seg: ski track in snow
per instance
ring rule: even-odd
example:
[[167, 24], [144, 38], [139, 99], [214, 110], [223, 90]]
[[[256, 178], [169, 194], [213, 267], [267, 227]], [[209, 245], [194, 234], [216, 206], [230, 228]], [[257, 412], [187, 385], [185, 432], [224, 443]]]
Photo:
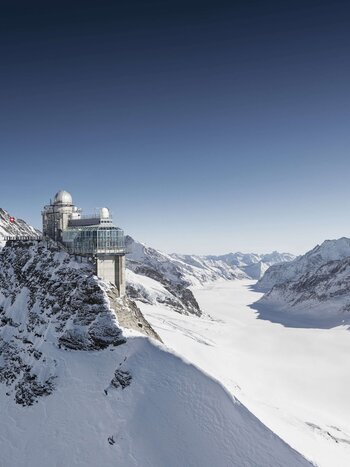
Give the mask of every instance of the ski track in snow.
[[266, 425], [307, 458], [321, 467], [348, 467], [350, 463], [350, 369], [348, 358], [350, 351], [350, 333], [345, 328], [319, 329], [288, 328], [281, 325], [257, 318], [257, 314], [249, 306], [263, 295], [251, 289], [252, 280], [218, 281], [201, 288], [192, 289], [205, 315], [201, 318], [176, 314], [165, 306], [139, 303], [142, 311], [167, 345], [219, 380]]
[[180, 324], [181, 320], [168, 321], [164, 319], [161, 314], [156, 314], [152, 315], [156, 317], [160, 320], [158, 324], [159, 329], [166, 330], [170, 332], [171, 330], [175, 333], [179, 332], [191, 339], [201, 344], [211, 346], [215, 345], [215, 342], [207, 337], [205, 337], [199, 333], [188, 329], [182, 324]]

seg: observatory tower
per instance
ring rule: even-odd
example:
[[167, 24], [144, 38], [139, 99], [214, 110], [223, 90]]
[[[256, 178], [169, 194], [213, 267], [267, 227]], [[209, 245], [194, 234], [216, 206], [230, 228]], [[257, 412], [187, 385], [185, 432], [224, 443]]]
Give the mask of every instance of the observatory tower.
[[117, 286], [121, 298], [125, 293], [125, 246], [123, 230], [114, 225], [108, 208], [102, 208], [97, 212], [91, 215], [82, 215], [80, 209], [73, 205], [72, 196], [66, 191], [59, 191], [49, 205], [45, 206], [42, 212], [43, 224], [43, 235], [65, 245], [69, 252], [76, 256], [85, 257], [92, 261], [95, 266], [96, 275], [106, 281], [111, 282]]
[[49, 236], [51, 238], [56, 241], [62, 241], [62, 233], [67, 228], [70, 217], [71, 218], [74, 208], [71, 195], [66, 191], [62, 190], [55, 195], [53, 203], [50, 199], [50, 205], [44, 207], [42, 214], [43, 218], [43, 235]]

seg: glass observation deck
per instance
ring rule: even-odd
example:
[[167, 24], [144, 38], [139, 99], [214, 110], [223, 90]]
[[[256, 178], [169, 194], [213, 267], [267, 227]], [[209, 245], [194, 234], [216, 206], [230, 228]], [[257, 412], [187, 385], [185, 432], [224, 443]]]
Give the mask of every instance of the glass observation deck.
[[62, 233], [62, 241], [70, 253], [85, 256], [103, 254], [125, 254], [125, 249], [124, 234], [123, 230], [112, 225], [102, 225], [69, 227]]

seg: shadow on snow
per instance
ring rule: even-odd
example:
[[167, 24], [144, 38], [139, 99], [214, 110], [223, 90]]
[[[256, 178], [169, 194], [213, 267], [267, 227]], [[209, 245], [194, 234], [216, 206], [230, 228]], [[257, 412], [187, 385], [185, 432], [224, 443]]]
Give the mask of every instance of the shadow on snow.
[[[291, 306], [287, 306], [283, 309], [277, 305], [263, 303], [259, 301], [257, 301], [248, 306], [257, 313], [257, 319], [265, 320], [291, 328], [320, 329], [329, 329], [341, 326], [346, 326], [350, 331], [350, 316], [347, 316], [343, 313], [336, 311], [333, 316], [328, 312], [326, 316], [320, 316], [320, 314], [324, 312], [316, 308], [308, 311], [303, 311], [297, 310]], [[267, 292], [267, 290], [260, 289], [255, 285], [248, 286], [249, 289], [255, 292]]]

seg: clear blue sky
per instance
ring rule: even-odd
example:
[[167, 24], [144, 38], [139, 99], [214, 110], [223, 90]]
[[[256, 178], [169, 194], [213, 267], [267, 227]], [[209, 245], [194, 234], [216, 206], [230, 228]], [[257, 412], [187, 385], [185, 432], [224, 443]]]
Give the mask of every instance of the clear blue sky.
[[105, 205], [110, 207], [118, 224], [137, 239], [169, 252], [212, 254], [234, 251], [270, 251], [274, 249], [301, 253], [327, 238], [350, 236], [350, 94], [350, 55], [350, 2], [331, 1], [242, 2], [164, 1], [98, 2], [3, 2], [0, 29], [0, 151], [1, 165], [0, 206], [38, 227], [41, 223], [40, 210], [60, 188], [70, 191], [76, 204], [88, 210]]

